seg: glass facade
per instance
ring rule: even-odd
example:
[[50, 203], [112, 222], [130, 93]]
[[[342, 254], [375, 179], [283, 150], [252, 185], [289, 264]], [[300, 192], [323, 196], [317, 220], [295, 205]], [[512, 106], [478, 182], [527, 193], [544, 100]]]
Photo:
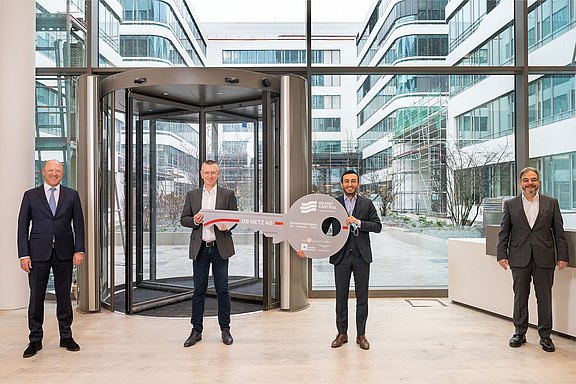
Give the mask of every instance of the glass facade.
[[[264, 73], [290, 72], [309, 77], [313, 161], [312, 168], [312, 191], [339, 195], [341, 171], [351, 168], [360, 172], [362, 193], [374, 201], [386, 226], [382, 233], [372, 236], [375, 258], [372, 290], [446, 289], [447, 283], [446, 237], [483, 236], [482, 199], [517, 194], [516, 165], [527, 161], [516, 158], [514, 139], [519, 129], [529, 134], [529, 161], [542, 172], [542, 192], [558, 198], [568, 227], [576, 225], [570, 214], [576, 209], [576, 141], [572, 132], [576, 117], [576, 76], [570, 67], [575, 65], [575, 3], [571, 0], [529, 1], [527, 24], [528, 69], [515, 66], [516, 39], [514, 7], [524, 4], [513, 0], [440, 0], [360, 1], [352, 7], [364, 10], [361, 18], [330, 20], [330, 7], [344, 8], [351, 3], [339, 1], [311, 13], [311, 36], [306, 36], [305, 20], [307, 0], [271, 4], [265, 16], [249, 1], [242, 2], [242, 12], [233, 12], [235, 3], [225, 12], [204, 9], [207, 3], [184, 0], [97, 0], [97, 12], [87, 13], [85, 0], [60, 2], [37, 0], [36, 154], [37, 165], [46, 158], [59, 158], [68, 166], [65, 183], [75, 185], [75, 78], [84, 71], [98, 73], [99, 68], [88, 68], [89, 43], [98, 48], [96, 61], [103, 67], [190, 66], [257, 67]], [[223, 124], [214, 125], [207, 147], [208, 156], [219, 156], [226, 163], [222, 181], [242, 190], [261, 182], [245, 168], [255, 159], [253, 134], [260, 128], [252, 124]], [[157, 181], [187, 177], [189, 182], [165, 188], [181, 194], [197, 180], [196, 155], [179, 148], [178, 142], [190, 149], [200, 145], [193, 128], [164, 120], [155, 127], [168, 141], [158, 144], [154, 161], [159, 170]], [[332, 268], [325, 259], [312, 262], [312, 291], [333, 290]], [[519, 75], [527, 77], [527, 111], [522, 105], [522, 91], [514, 88]], [[428, 235], [441, 246], [410, 248]], [[122, 168], [122, 142], [117, 138], [108, 138], [118, 148], [117, 169]], [[412, 256], [406, 269], [393, 259], [401, 252]], [[243, 209], [255, 209], [255, 201], [245, 198]], [[526, 114], [526, 127], [517, 127], [518, 116]], [[171, 219], [166, 207], [160, 221], [166, 224]], [[312, 48], [310, 58], [306, 54], [307, 38]], [[272, 13], [287, 20], [270, 20]], [[463, 210], [454, 202], [465, 201]], [[151, 161], [145, 149], [143, 161]], [[388, 245], [400, 243], [400, 251]], [[234, 20], [227, 19], [235, 13], [241, 16]], [[312, 1], [311, 7], [319, 7], [320, 2]]]

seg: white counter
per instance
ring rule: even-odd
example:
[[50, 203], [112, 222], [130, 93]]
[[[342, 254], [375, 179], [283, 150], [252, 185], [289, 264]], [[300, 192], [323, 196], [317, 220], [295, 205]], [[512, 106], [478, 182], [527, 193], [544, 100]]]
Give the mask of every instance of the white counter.
[[[450, 300], [497, 314], [512, 318], [513, 304], [512, 277], [510, 269], [506, 270], [502, 269], [496, 260], [495, 256], [486, 255], [485, 239], [449, 239], [448, 244], [448, 268], [449, 280], [448, 287]], [[576, 268], [567, 267], [560, 271], [556, 268], [553, 290], [553, 330], [576, 338]], [[536, 298], [532, 287], [529, 303], [530, 324], [537, 324]], [[510, 324], [512, 334], [514, 325]]]

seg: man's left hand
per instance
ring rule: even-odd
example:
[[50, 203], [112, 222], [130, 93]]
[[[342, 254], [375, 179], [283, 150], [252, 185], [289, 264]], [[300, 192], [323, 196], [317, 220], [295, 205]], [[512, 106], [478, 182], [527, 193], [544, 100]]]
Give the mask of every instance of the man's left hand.
[[559, 270], [562, 270], [563, 268], [567, 267], [568, 263], [569, 262], [563, 261], [558, 261], [557, 263]]
[[84, 257], [84, 253], [82, 252], [78, 252], [74, 254], [73, 259], [73, 264], [76, 266], [80, 265], [83, 261]]

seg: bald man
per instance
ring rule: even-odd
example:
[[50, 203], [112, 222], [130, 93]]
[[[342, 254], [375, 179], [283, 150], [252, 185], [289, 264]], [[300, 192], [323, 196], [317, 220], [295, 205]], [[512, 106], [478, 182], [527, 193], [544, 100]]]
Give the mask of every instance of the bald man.
[[78, 192], [60, 184], [65, 172], [62, 164], [56, 160], [47, 160], [42, 170], [44, 185], [25, 191], [22, 201], [18, 221], [18, 255], [22, 270], [28, 273], [30, 292], [30, 298], [28, 310], [29, 344], [23, 354], [24, 358], [33, 357], [42, 347], [44, 311], [44, 303], [50, 272], [53, 271], [57, 305], [57, 314], [60, 338], [59, 346], [70, 351], [79, 351], [81, 347], [73, 340], [71, 328], [73, 317], [70, 292], [72, 281], [73, 267], [83, 262], [84, 252], [84, 222], [82, 209]]

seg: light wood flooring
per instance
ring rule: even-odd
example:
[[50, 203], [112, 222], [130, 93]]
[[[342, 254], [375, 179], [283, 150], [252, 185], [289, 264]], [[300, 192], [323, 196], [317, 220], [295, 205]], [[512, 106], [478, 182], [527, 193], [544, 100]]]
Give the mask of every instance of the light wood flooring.
[[27, 344], [26, 310], [0, 311], [0, 383], [60, 383], [171, 383], [301, 383], [530, 383], [563, 384], [576, 383], [576, 340], [553, 335], [557, 350], [553, 353], [546, 353], [539, 348], [536, 329], [530, 329], [527, 335], [528, 343], [519, 348], [508, 348], [508, 340], [513, 332], [511, 321], [454, 304], [447, 299], [414, 300], [414, 307], [402, 298], [392, 299], [371, 299], [367, 335], [372, 349], [363, 352], [355, 343], [354, 300], [350, 300], [351, 342], [338, 349], [329, 348], [335, 334], [333, 299], [311, 299], [309, 308], [296, 312], [271, 311], [232, 316], [232, 331], [235, 341], [231, 347], [222, 344], [216, 318], [206, 318], [202, 342], [185, 349], [183, 343], [190, 331], [189, 319], [140, 317], [107, 312], [84, 314], [76, 313], [73, 327], [74, 337], [82, 349], [78, 352], [69, 352], [59, 346], [54, 303], [47, 303], [44, 348], [36, 356], [24, 360], [22, 353]]

